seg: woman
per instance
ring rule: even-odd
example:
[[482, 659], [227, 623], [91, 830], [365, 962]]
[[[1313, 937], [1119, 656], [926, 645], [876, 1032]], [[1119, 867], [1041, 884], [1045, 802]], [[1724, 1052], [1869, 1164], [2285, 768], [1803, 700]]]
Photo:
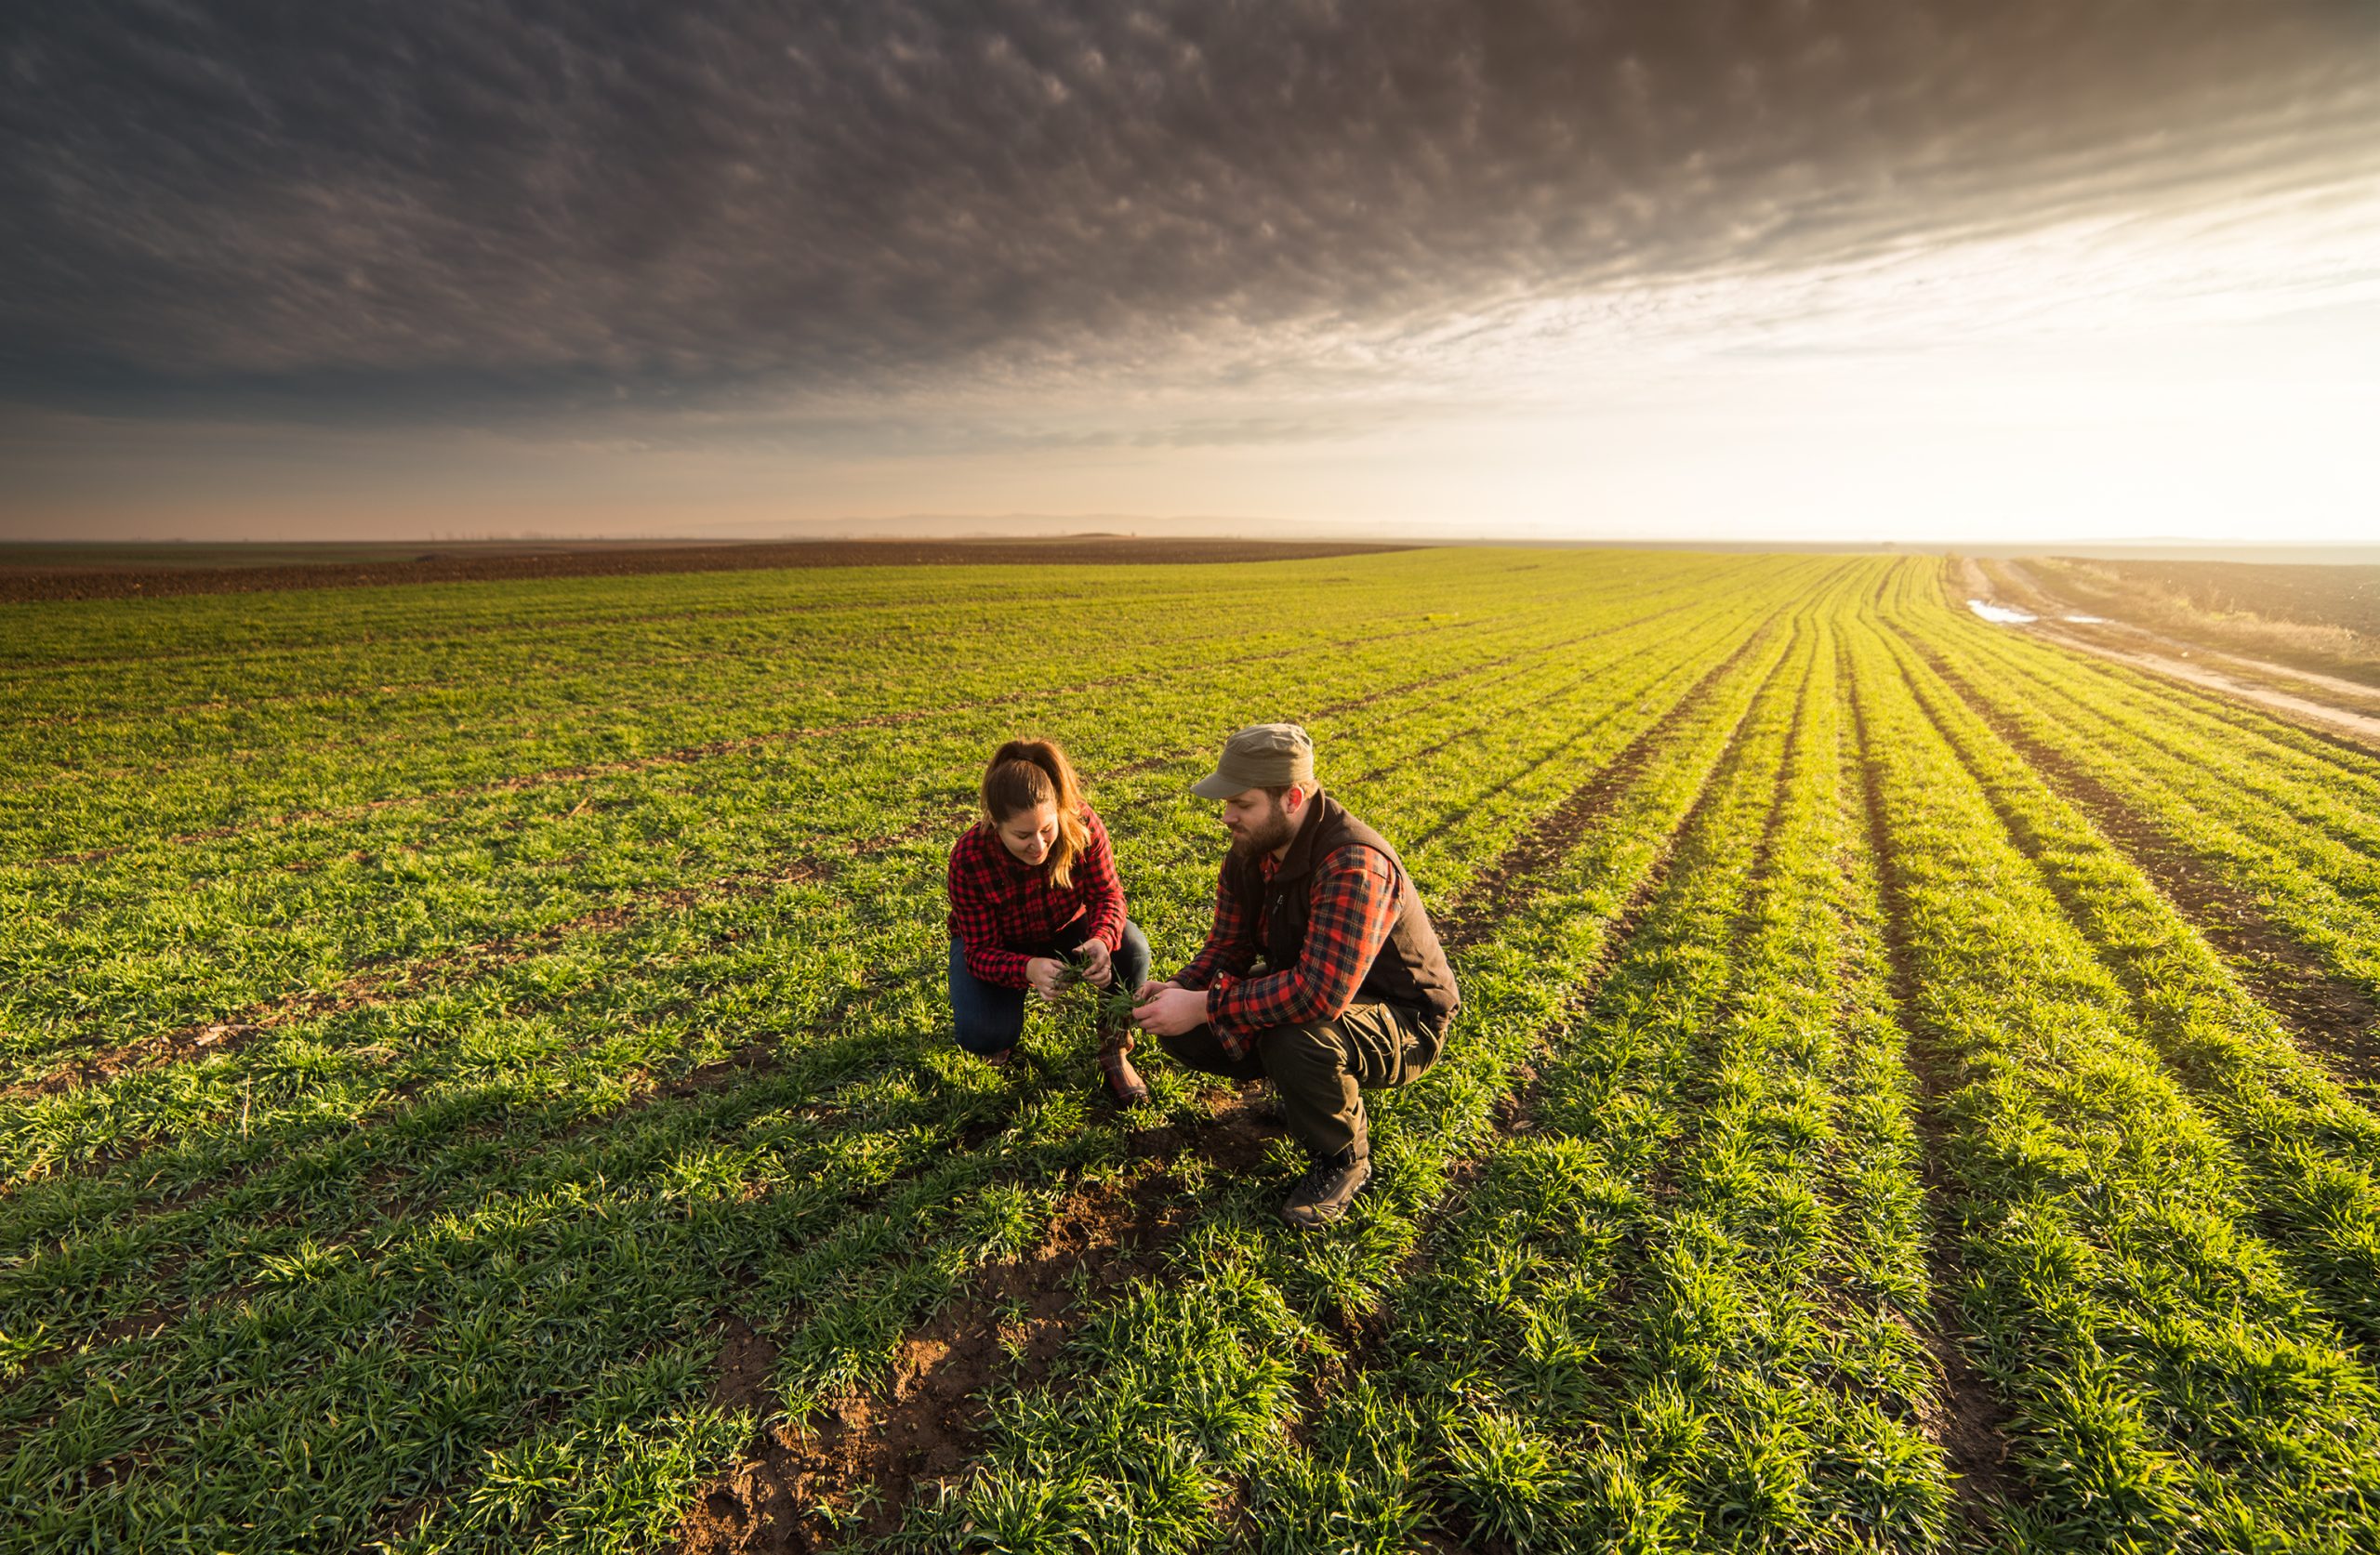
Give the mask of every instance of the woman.
[[[1006, 1063], [1022, 1030], [1026, 990], [1052, 1002], [1061, 995], [1069, 956], [1084, 979], [1102, 990], [1138, 988], [1147, 976], [1151, 953], [1144, 933], [1126, 919], [1126, 905], [1104, 826], [1083, 799], [1077, 777], [1062, 748], [1049, 741], [1010, 741], [995, 752], [981, 786], [983, 815], [953, 846], [949, 864], [950, 989], [958, 1042], [994, 1063]], [[1129, 1061], [1132, 1027], [1101, 1022], [1099, 1057], [1107, 1092], [1119, 1105], [1146, 1101], [1148, 1089]]]

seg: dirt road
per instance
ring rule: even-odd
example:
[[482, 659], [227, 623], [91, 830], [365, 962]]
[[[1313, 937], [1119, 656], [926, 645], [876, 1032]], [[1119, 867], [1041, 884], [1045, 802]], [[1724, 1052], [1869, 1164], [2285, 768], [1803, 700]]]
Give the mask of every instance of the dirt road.
[[2013, 560], [1999, 563], [2013, 586], [1998, 589], [1974, 559], [1962, 559], [1958, 582], [1964, 597], [2006, 607], [2013, 604], [2038, 618], [2011, 626], [2064, 646], [2237, 698], [2332, 734], [2344, 733], [2358, 744], [2380, 751], [2380, 718], [2360, 709], [2380, 705], [2372, 688], [2341, 679], [2207, 648], [2113, 619], [2095, 617], [2077, 623], [2063, 618], [2083, 613], [2045, 590], [2034, 577]]

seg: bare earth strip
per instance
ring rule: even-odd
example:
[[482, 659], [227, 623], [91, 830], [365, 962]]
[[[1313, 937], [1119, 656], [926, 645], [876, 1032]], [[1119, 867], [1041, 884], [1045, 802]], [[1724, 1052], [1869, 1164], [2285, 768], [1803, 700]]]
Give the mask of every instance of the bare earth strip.
[[866, 566], [1214, 563], [1299, 560], [1411, 549], [1410, 546], [1379, 543], [1273, 542], [1235, 539], [1143, 539], [1126, 536], [1081, 536], [1057, 539], [919, 541], [828, 541], [764, 545], [727, 545], [626, 549], [596, 548], [474, 556], [430, 551], [413, 560], [245, 567], [60, 570], [28, 565], [0, 566], [0, 603], [465, 582], [535, 580], [649, 573]]
[[[2090, 653], [2174, 679], [2244, 700], [2295, 719], [2311, 719], [2331, 729], [2345, 731], [2368, 749], [2380, 750], [2380, 718], [2238, 679], [2193, 662], [2095, 642], [2052, 626], [2036, 625], [2032, 629], [2035, 635], [2064, 647]], [[2242, 659], [2240, 663], [2292, 680], [2312, 683], [2309, 673]]]
[[2253, 677], [2302, 684], [2322, 693], [2322, 698], [2365, 711], [2380, 709], [2380, 688], [2370, 682], [2279, 660], [2261, 658], [2217, 640], [2196, 639], [2178, 628], [2148, 626], [2133, 620], [2101, 614], [2094, 620], [2092, 607], [2078, 606], [2063, 599], [2020, 563], [2011, 560], [1999, 564], [2011, 582], [2041, 601], [2043, 613], [2060, 617], [2060, 624], [2082, 626], [2081, 636], [2090, 637], [2101, 630], [2130, 635], [2163, 655], [2212, 661]]

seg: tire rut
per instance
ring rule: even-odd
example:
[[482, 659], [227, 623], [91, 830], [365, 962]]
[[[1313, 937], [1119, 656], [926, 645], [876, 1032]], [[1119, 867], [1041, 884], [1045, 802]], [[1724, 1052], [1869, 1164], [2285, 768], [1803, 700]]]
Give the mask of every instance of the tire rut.
[[1839, 649], [1838, 681], [1850, 700], [1858, 757], [1859, 786], [1887, 959], [1890, 1010], [1921, 1095], [1916, 1115], [1928, 1213], [1928, 1293], [1936, 1322], [1920, 1338], [1933, 1356], [1942, 1380], [1941, 1395], [1919, 1420], [1954, 1469], [1955, 1500], [1971, 1532], [1993, 1534], [2001, 1521], [2000, 1507], [2016, 1503], [2017, 1483], [2007, 1466], [2012, 1444], [2006, 1429], [2014, 1415], [1968, 1354], [1955, 1294], [1964, 1281], [1963, 1261], [1956, 1251], [1957, 1223], [1950, 1203], [1954, 1193], [1944, 1161], [1949, 1127], [1940, 1111], [1954, 1084], [1917, 1035], [1918, 979], [1909, 939], [1904, 894], [1882, 794], [1881, 766], [1846, 646]]

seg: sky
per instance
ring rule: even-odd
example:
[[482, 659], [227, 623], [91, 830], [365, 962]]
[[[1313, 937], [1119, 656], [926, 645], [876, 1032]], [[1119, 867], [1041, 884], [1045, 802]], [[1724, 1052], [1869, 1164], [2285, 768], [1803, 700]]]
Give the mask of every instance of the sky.
[[2367, 0], [950, 0], [805, 5], [89, 3], [8, 8], [0, 58], [0, 538], [415, 538], [500, 534], [734, 535], [1096, 530], [1609, 539], [2374, 541], [2380, 527], [2380, 7]]

